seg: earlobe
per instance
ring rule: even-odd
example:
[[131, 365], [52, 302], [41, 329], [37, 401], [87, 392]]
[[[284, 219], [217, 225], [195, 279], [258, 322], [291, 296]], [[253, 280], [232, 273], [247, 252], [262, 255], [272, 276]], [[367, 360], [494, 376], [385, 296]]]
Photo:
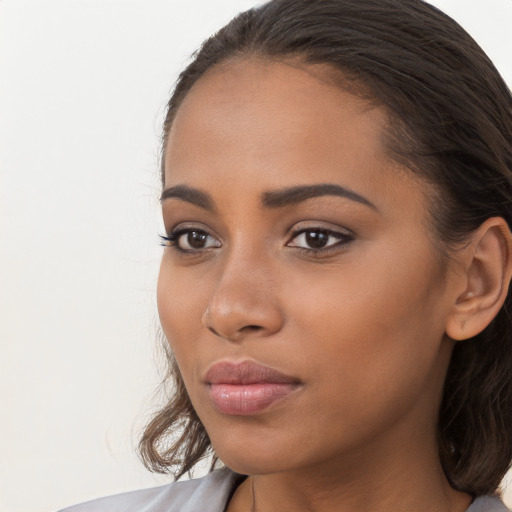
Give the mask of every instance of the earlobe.
[[474, 233], [470, 245], [465, 249], [466, 259], [464, 278], [465, 282], [465, 290], [459, 294], [447, 320], [446, 333], [449, 337], [455, 340], [461, 340], [468, 339], [480, 333], [490, 324], [501, 308], [507, 295], [512, 273], [512, 235], [508, 225], [504, 219], [497, 217], [493, 217], [484, 222]]

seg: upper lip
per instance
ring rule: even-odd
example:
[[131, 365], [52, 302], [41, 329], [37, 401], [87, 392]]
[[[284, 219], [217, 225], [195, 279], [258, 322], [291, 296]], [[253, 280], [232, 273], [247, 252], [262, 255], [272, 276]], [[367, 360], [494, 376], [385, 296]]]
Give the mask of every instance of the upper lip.
[[250, 360], [246, 360], [239, 362], [221, 361], [212, 365], [208, 370], [204, 379], [205, 383], [210, 384], [236, 384], [241, 385], [246, 384], [269, 383], [276, 383], [299, 384], [301, 380], [285, 374], [273, 368]]

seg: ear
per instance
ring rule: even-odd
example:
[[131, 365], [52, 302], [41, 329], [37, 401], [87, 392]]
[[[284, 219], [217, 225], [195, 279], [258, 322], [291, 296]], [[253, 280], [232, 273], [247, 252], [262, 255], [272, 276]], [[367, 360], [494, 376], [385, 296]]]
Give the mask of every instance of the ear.
[[463, 282], [466, 289], [458, 296], [447, 320], [446, 333], [449, 337], [455, 340], [464, 340], [477, 335], [487, 327], [501, 309], [507, 295], [512, 273], [512, 235], [506, 221], [498, 216], [487, 220], [474, 232], [469, 246], [464, 249], [464, 269]]

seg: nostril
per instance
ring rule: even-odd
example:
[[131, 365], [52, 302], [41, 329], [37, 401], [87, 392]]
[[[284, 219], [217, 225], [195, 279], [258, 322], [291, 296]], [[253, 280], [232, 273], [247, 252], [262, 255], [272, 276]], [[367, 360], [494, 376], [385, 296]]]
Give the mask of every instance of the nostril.
[[257, 325], [248, 325], [239, 329], [235, 332], [231, 333], [224, 333], [218, 331], [214, 328], [210, 326], [207, 327], [210, 332], [216, 336], [228, 339], [237, 339], [245, 333], [257, 332], [262, 330], [264, 327]]
[[262, 329], [262, 327], [257, 325], [249, 325], [244, 327], [240, 330], [242, 331], [246, 330], [247, 331], [258, 331]]

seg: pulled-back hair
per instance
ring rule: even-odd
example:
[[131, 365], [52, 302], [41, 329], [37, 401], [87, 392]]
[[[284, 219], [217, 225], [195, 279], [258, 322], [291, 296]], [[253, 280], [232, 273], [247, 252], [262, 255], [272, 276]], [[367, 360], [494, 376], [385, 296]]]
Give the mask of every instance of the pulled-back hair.
[[[428, 181], [437, 192], [430, 202], [432, 227], [441, 254], [449, 258], [450, 248], [463, 241], [489, 217], [500, 216], [512, 226], [512, 98], [509, 90], [489, 59], [478, 45], [457, 23], [434, 7], [420, 0], [274, 0], [241, 14], [201, 45], [187, 68], [181, 73], [169, 102], [163, 130], [162, 172], [168, 134], [177, 111], [196, 81], [214, 66], [232, 59], [259, 58], [274, 60], [297, 60], [305, 65], [322, 64], [340, 73], [340, 87], [348, 87], [355, 94], [362, 94], [387, 112], [386, 144], [389, 156]], [[446, 380], [438, 423], [439, 458], [453, 488], [476, 496], [495, 492], [512, 461], [512, 341], [511, 300], [510, 295], [498, 315], [484, 331], [470, 340], [456, 342]], [[169, 380], [174, 386], [168, 403], [149, 423], [139, 445], [143, 460], [152, 471], [167, 472], [173, 467], [178, 478], [191, 469], [200, 459], [213, 452], [207, 432], [194, 411], [175, 361], [169, 351]]]

